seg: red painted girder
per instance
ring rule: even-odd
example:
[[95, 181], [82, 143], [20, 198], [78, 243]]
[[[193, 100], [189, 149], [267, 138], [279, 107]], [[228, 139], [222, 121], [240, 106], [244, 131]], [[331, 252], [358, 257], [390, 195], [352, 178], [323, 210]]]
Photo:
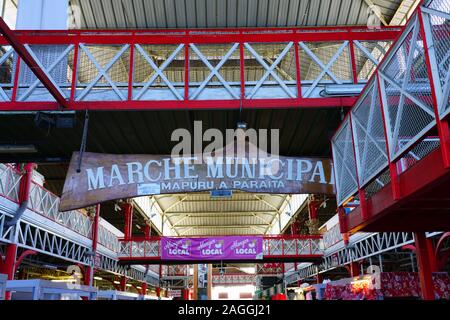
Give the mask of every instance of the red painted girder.
[[[221, 100], [176, 100], [172, 101], [168, 100], [124, 101], [70, 101], [66, 102], [67, 110], [166, 110], [201, 109], [235, 109], [246, 108], [261, 109], [266, 108], [279, 109], [288, 108], [323, 108], [352, 107], [356, 100], [356, 97], [330, 97], [328, 98], [297, 98], [263, 99]], [[0, 102], [0, 111], [47, 111], [58, 110], [58, 102], [15, 102]]]
[[[377, 30], [361, 27], [311, 27], [309, 28], [252, 28], [230, 29], [175, 29], [153, 30], [71, 30], [67, 31], [57, 30], [22, 30], [13, 32], [20, 42], [32, 44], [70, 44], [79, 42], [87, 44], [119, 44], [123, 43], [158, 44], [167, 44], [196, 43], [196, 44], [250, 42], [283, 42], [292, 41], [325, 42], [352, 40], [369, 41], [392, 41], [402, 32], [403, 27], [387, 27]], [[0, 44], [8, 44], [6, 39], [0, 38]]]
[[[446, 169], [444, 166], [440, 148], [436, 149], [405, 172], [399, 175], [400, 195], [399, 200], [394, 200], [392, 196], [392, 186], [390, 183], [383, 188], [370, 198], [366, 203], [367, 219], [362, 219], [362, 211], [360, 207], [356, 208], [346, 216], [347, 228], [346, 232], [355, 232], [364, 228], [369, 224], [386, 215], [393, 214], [403, 206], [407, 206], [409, 202], [417, 200], [419, 195], [439, 186], [443, 179], [448, 178], [450, 174], [450, 170]], [[405, 220], [405, 231], [411, 231], [411, 225]], [[414, 210], [420, 210], [419, 206]], [[428, 219], [425, 215], [423, 219]]]
[[66, 107], [67, 102], [63, 95], [59, 92], [57, 88], [48, 77], [45, 73], [39, 66], [22, 43], [23, 43], [23, 39], [19, 39], [16, 35], [14, 31], [13, 32], [0, 16], [0, 30], [3, 36], [3, 41], [7, 41], [2, 44], [11, 45], [20, 57], [22, 59], [55, 99], [58, 102], [59, 106]]

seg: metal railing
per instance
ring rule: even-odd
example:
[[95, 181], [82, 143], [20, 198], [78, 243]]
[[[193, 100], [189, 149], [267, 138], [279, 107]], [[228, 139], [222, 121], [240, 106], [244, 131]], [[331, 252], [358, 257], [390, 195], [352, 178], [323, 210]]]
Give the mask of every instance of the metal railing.
[[[317, 236], [311, 235], [307, 236], [299, 235], [294, 236], [263, 236], [263, 257], [306, 257], [321, 256], [323, 252], [321, 241], [322, 240], [321, 236]], [[119, 257], [124, 258], [138, 259], [142, 258], [157, 259], [161, 258], [161, 237], [155, 237], [153, 238], [120, 239], [121, 247]]]
[[343, 240], [342, 235], [340, 229], [340, 225], [336, 224], [328, 230], [323, 234], [323, 245], [325, 250], [331, 247], [339, 242]]
[[41, 186], [34, 182], [33, 181], [30, 188], [29, 203], [29, 209], [56, 222], [88, 238], [91, 238], [92, 220], [87, 216], [78, 210], [73, 210], [65, 212], [59, 212], [59, 205], [60, 199], [55, 195]]
[[[337, 27], [332, 28], [294, 28], [257, 30], [253, 29], [215, 30], [180, 30], [172, 32], [164, 32], [160, 30], [134, 30], [125, 32], [113, 30], [93, 31], [36, 31], [31, 34], [14, 31], [28, 51], [62, 96], [74, 105], [80, 102], [119, 101], [124, 102], [153, 101], [246, 100], [324, 98], [329, 95], [352, 96], [357, 95], [362, 86], [350, 87], [366, 83], [401, 28], [387, 27], [377, 31], [359, 27]], [[53, 98], [31, 71], [4, 39], [0, 37], [0, 45], [3, 49], [0, 55], [0, 103], [53, 102]], [[333, 93], [327, 89], [329, 85], [343, 87]]]
[[20, 182], [22, 177], [21, 173], [12, 166], [7, 164], [0, 164], [0, 194], [6, 198], [15, 202], [19, 202], [19, 198]]
[[[450, 6], [447, 0], [433, 0], [420, 7], [410, 19], [400, 37], [392, 46], [374, 73], [353, 107], [332, 139], [332, 146], [338, 203], [341, 207], [350, 201], [357, 205], [377, 192], [389, 183], [394, 184], [393, 192], [397, 192], [394, 198], [398, 197], [398, 177], [431, 152], [444, 144], [440, 143], [444, 136], [437, 136], [437, 125], [447, 117], [449, 112], [450, 71]], [[438, 123], [435, 115], [439, 115]]]
[[323, 252], [321, 248], [321, 236], [280, 236], [266, 237], [266, 235], [263, 239], [263, 256], [290, 256], [313, 255], [321, 255]]
[[[87, 238], [92, 238], [92, 219], [79, 210], [73, 210], [65, 212], [59, 212], [59, 206], [60, 198], [44, 188], [36, 182], [32, 181], [29, 193], [28, 209], [57, 223]], [[20, 183], [23, 176], [17, 169], [10, 165], [6, 164], [0, 164], [0, 195], [12, 201], [19, 202], [19, 197]], [[120, 251], [120, 246], [117, 235], [110, 231], [100, 223], [99, 228], [98, 242], [116, 253]]]

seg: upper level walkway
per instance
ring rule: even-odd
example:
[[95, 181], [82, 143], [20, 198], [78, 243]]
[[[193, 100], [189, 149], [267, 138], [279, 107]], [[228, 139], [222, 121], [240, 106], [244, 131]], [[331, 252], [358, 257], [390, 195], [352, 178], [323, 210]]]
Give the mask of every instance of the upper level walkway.
[[130, 268], [125, 268], [117, 263], [120, 250], [119, 238], [124, 234], [105, 220], [100, 218], [98, 237], [97, 254], [93, 262], [91, 253], [92, 245], [92, 232], [93, 220], [84, 213], [78, 210], [59, 212], [59, 198], [44, 188], [37, 181], [32, 181], [27, 209], [15, 225], [8, 227], [8, 223], [13, 218], [19, 207], [19, 195], [20, 185], [23, 175], [13, 167], [0, 163], [0, 244], [15, 243], [21, 248], [33, 250], [40, 253], [56, 257], [72, 263], [87, 266], [93, 264], [97, 268], [120, 275], [124, 275], [141, 281], [146, 280], [152, 283], [156, 283], [159, 276], [155, 270], [150, 270], [147, 277], [144, 266], [134, 266]]
[[[350, 107], [355, 101], [357, 96], [394, 40], [400, 33], [402, 27], [385, 27], [378, 29], [359, 27], [323, 27], [319, 28], [272, 28], [173, 30], [121, 30], [15, 31], [3, 32], [0, 42], [0, 111], [51, 110], [130, 110], [175, 109], [194, 109], [203, 108], [216, 109], [310, 107]], [[34, 71], [38, 70], [48, 81], [40, 82], [24, 61], [25, 56], [35, 62]]]
[[400, 231], [433, 231], [450, 229], [449, 203], [450, 185], [450, 137], [448, 123], [450, 108], [450, 3], [445, 0], [426, 1], [411, 18], [399, 39], [392, 46], [364, 89], [358, 100], [332, 139], [338, 203], [340, 210], [340, 224], [342, 232], [371, 231], [383, 232]]

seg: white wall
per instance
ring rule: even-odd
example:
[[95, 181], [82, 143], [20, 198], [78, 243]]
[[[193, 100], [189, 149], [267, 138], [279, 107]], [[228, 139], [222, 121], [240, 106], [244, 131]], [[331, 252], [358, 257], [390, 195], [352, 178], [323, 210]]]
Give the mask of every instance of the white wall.
[[66, 30], [68, 22], [68, 0], [20, 0], [18, 3], [18, 8], [16, 25], [16, 29], [21, 30]]

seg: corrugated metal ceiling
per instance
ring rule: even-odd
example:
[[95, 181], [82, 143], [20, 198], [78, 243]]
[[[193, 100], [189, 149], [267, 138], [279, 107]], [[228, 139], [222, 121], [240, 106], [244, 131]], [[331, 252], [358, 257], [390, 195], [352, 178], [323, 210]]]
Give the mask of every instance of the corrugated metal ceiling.
[[169, 222], [168, 226], [171, 226], [177, 235], [214, 235], [265, 234], [276, 216], [285, 203], [287, 195], [271, 195], [263, 194], [256, 197], [255, 194], [240, 192], [235, 191], [231, 198], [211, 198], [209, 193], [193, 193], [169, 196], [165, 195], [155, 196], [156, 201]]
[[[366, 25], [368, 18], [368, 6], [365, 0], [70, 0], [72, 11], [76, 11], [76, 5], [81, 9], [81, 28], [95, 29], [154, 28], [216, 28], [239, 27], [271, 27], [304, 26], [364, 25]], [[398, 0], [372, 0], [373, 3], [379, 7], [382, 14], [389, 23], [402, 1]]]

